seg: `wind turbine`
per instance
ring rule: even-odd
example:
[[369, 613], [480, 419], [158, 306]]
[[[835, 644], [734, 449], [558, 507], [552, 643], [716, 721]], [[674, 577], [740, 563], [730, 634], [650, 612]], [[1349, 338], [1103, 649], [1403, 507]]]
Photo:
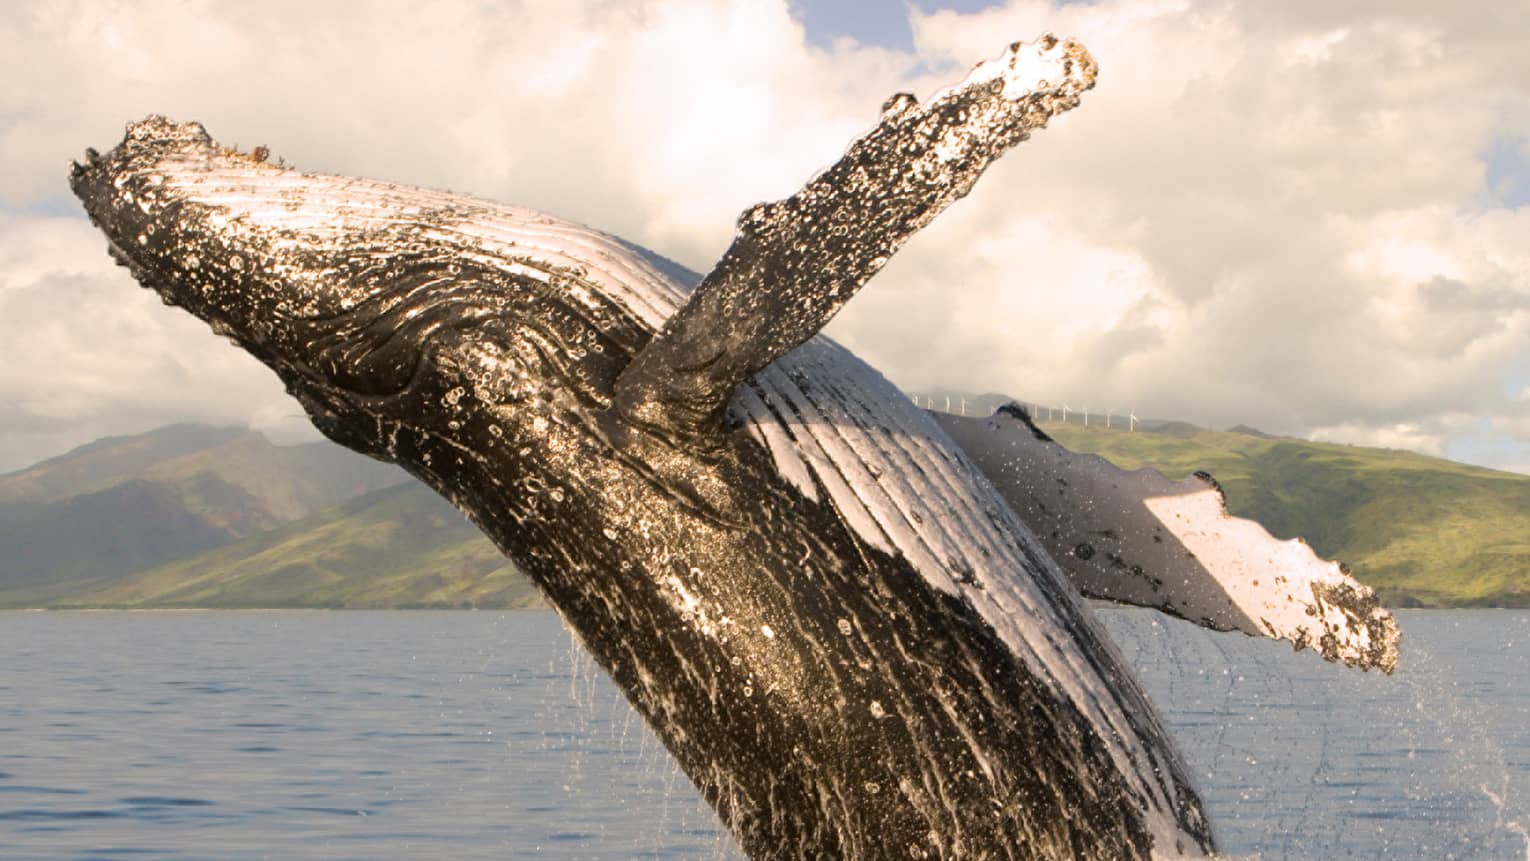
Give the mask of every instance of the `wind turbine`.
[[1134, 412], [1129, 412], [1129, 431], [1135, 431], [1135, 425], [1138, 421], [1137, 417], [1135, 416]]
[[1062, 419], [1063, 423], [1067, 423], [1067, 418], [1070, 408], [1065, 402], [1061, 407], [1062, 411]]
[[1089, 413], [1087, 405], [1083, 409], [1084, 423], [1083, 421], [1084, 426], [1088, 426]]
[[1111, 429], [1111, 421], [1114, 410], [1112, 409], [1107, 411], [1107, 429]]
[[945, 396], [945, 412], [948, 413], [950, 412], [950, 400], [949, 396]]

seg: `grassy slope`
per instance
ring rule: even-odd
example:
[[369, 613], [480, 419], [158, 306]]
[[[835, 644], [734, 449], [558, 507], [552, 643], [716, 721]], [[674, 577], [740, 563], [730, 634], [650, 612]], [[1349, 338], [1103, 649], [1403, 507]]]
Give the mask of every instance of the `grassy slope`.
[[58, 601], [53, 606], [134, 607], [329, 607], [526, 606], [540, 601], [536, 591], [480, 533], [457, 512], [421, 485], [411, 485], [378, 491], [287, 526]]
[[[412, 484], [378, 491], [265, 532], [228, 521], [234, 501], [202, 504], [195, 497], [221, 491], [224, 481], [250, 487], [263, 506], [286, 513], [301, 512], [347, 482], [359, 493], [374, 477], [331, 462], [343, 455], [332, 446], [284, 452], [295, 460], [282, 468], [311, 478], [313, 487], [276, 478], [258, 444], [247, 438], [168, 458], [143, 473], [180, 490], [186, 505], [249, 537], [108, 582], [83, 569], [46, 584], [21, 582], [0, 597], [6, 605], [177, 607], [192, 606], [517, 606], [538, 601], [535, 591], [468, 522], [423, 487]], [[1377, 587], [1389, 604], [1530, 606], [1530, 477], [1465, 466], [1416, 454], [1211, 431], [1171, 423], [1158, 432], [1128, 432], [1054, 422], [1044, 427], [1071, 449], [1097, 452], [1126, 468], [1152, 466], [1176, 478], [1204, 468], [1224, 484], [1233, 512], [1256, 518], [1281, 537], [1302, 536], [1326, 556], [1347, 561], [1362, 580]]]
[[411, 481], [408, 475], [397, 467], [380, 463], [327, 442], [278, 447], [253, 431], [222, 444], [161, 462], [145, 470], [142, 478], [185, 487], [199, 477], [210, 476], [237, 487], [254, 497], [275, 526], [303, 517], [374, 490]]
[[12, 592], [60, 591], [67, 580], [120, 576], [229, 542], [237, 537], [275, 525], [249, 493], [209, 476], [198, 476], [180, 485], [132, 479], [109, 488], [49, 503], [0, 502], [0, 606], [15, 606], [20, 597]]
[[245, 430], [182, 424], [169, 426], [144, 434], [103, 438], [21, 470], [0, 475], [0, 501], [46, 503], [103, 490], [142, 475], [144, 471], [166, 461], [235, 441], [253, 433]]
[[1047, 422], [1043, 427], [1069, 449], [1095, 452], [1126, 468], [1152, 466], [1175, 478], [1202, 468], [1214, 475], [1226, 490], [1231, 511], [1260, 520], [1278, 537], [1303, 537], [1325, 556], [1346, 561], [1361, 580], [1377, 588], [1386, 602], [1396, 604], [1530, 606], [1530, 477], [1469, 466], [1412, 453], [1200, 430], [1185, 426], [1163, 433], [1132, 433]]
[[409, 480], [402, 471], [324, 443], [279, 448], [255, 432], [178, 425], [135, 436], [104, 439], [15, 473], [0, 476], [0, 606], [32, 606], [79, 594], [79, 582], [108, 580], [165, 564], [269, 530], [377, 488]]

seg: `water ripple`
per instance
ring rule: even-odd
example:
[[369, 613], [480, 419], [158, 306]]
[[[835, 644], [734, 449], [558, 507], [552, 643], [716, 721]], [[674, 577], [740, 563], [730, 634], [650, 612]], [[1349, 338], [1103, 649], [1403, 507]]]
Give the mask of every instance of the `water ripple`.
[[[634, 857], [726, 860], [740, 857], [659, 744], [610, 685], [583, 660], [551, 613], [0, 613], [0, 653], [6, 656], [1, 698], [0, 855], [8, 861], [129, 857], [184, 859], [325, 861], [441, 857], [470, 861], [529, 856], [562, 861], [625, 861]], [[1530, 815], [1530, 637], [1530, 613], [1402, 613], [1410, 645], [1405, 665], [1393, 678], [1347, 672], [1275, 643], [1209, 633], [1138, 610], [1101, 614], [1176, 734], [1227, 851], [1268, 861], [1287, 859], [1455, 858], [1470, 861], [1526, 861]]]

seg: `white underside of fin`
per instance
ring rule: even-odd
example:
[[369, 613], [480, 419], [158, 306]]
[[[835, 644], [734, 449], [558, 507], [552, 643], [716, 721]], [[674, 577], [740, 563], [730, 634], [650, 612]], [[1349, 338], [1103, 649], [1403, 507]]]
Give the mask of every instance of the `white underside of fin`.
[[1371, 590], [1351, 577], [1339, 563], [1321, 559], [1300, 539], [1277, 540], [1259, 523], [1228, 514], [1220, 489], [1201, 476], [1174, 481], [1153, 470], [1124, 471], [1097, 455], [1073, 453], [1055, 442], [1040, 438], [1024, 420], [1001, 412], [982, 420], [940, 415], [937, 420], [987, 475], [1084, 595], [1163, 610], [1207, 627], [1287, 640], [1299, 649], [1310, 646], [1327, 658], [1366, 669], [1376, 666], [1390, 673], [1399, 655], [1396, 621], [1375, 600]]

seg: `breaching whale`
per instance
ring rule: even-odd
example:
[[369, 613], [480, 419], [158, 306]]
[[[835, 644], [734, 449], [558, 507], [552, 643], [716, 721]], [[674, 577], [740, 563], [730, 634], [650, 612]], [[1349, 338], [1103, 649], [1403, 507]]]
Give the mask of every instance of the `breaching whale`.
[[[924, 104], [904, 94], [887, 101], [877, 126], [795, 196], [746, 211], [732, 247], [704, 279], [625, 241], [542, 214], [441, 192], [297, 171], [217, 145], [201, 126], [154, 117], [132, 124], [120, 146], [74, 165], [70, 183], [117, 260], [168, 303], [186, 308], [273, 369], [323, 433], [350, 448], [399, 464], [457, 504], [536, 583], [657, 734], [751, 859], [840, 858], [1134, 859], [1208, 856], [1214, 837], [1171, 738], [1062, 568], [1016, 512], [1044, 518], [1050, 541], [1069, 547], [1075, 522], [1094, 536], [1096, 519], [1116, 524], [1099, 552], [1065, 558], [1091, 594], [1159, 606], [1207, 624], [1321, 644], [1325, 655], [1366, 667], [1395, 661], [1395, 626], [1364, 589], [1301, 549], [1284, 562], [1265, 551], [1292, 545], [1223, 528], [1238, 521], [1182, 503], [1207, 489], [1136, 479], [1047, 447], [1021, 415], [943, 426], [818, 330], [912, 233], [969, 190], [989, 162], [1077, 101], [1094, 82], [1095, 64], [1079, 45], [1049, 37], [1010, 49]], [[1021, 457], [1053, 479], [1090, 475], [1113, 510], [1030, 483]], [[1273, 566], [1285, 583], [1226, 585]], [[1109, 555], [1121, 566], [1077, 566]], [[1206, 553], [1227, 532], [1227, 554]]]

